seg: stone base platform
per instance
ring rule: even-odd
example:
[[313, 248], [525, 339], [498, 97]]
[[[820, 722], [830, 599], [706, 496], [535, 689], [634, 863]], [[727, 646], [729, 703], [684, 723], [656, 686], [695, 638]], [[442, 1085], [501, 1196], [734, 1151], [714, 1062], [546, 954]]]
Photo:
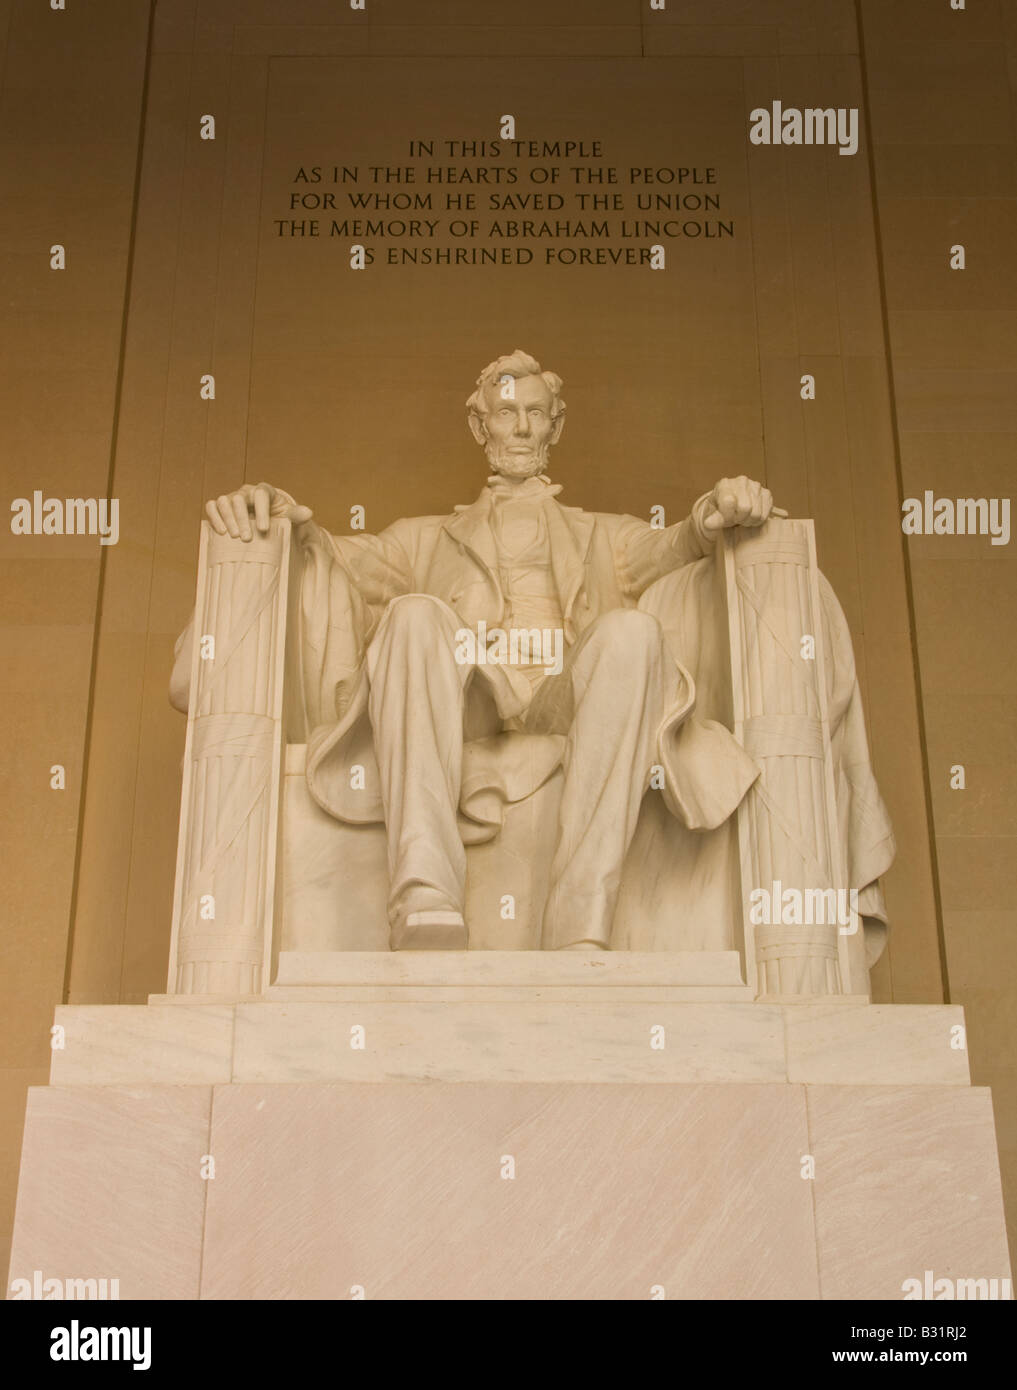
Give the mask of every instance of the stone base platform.
[[471, 962], [444, 962], [440, 986], [433, 956], [282, 961], [272, 996], [255, 1000], [153, 999], [147, 1007], [59, 1007], [64, 1046], [54, 1051], [50, 1086], [30, 1091], [10, 1278], [117, 1278], [121, 1298], [650, 1299], [902, 1299], [909, 1278], [1009, 1278], [990, 1094], [970, 1086], [959, 1007], [875, 1006], [856, 1000], [747, 1002], [718, 960], [712, 982], [696, 986], [676, 959], [649, 981], [636, 957], [609, 963], [515, 961], [510, 969], [476, 954]]

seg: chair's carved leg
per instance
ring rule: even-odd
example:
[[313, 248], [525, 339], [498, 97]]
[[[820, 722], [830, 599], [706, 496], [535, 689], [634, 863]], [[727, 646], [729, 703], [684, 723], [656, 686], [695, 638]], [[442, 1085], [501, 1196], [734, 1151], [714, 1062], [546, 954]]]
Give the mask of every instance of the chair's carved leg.
[[[852, 911], [837, 818], [827, 705], [818, 579], [812, 521], [771, 518], [759, 531], [729, 530], [718, 550], [721, 582], [727, 599], [735, 735], [763, 770], [738, 812], [740, 871], [747, 978], [761, 996], [837, 995], [851, 990], [847, 938], [860, 930], [860, 921]], [[799, 907], [803, 921], [794, 922]]]
[[206, 521], [202, 525], [168, 986], [172, 993], [245, 995], [258, 994], [268, 982], [271, 957], [283, 744], [283, 681], [291, 523], [273, 519], [269, 534], [246, 542], [217, 535]]

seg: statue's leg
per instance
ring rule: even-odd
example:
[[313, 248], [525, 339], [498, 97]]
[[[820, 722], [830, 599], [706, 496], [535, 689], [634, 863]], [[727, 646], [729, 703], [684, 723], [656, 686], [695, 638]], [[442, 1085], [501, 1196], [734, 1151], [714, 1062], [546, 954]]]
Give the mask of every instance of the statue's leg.
[[543, 948], [598, 947], [607, 949], [625, 854], [635, 831], [640, 806], [656, 756], [656, 733], [674, 693], [675, 674], [658, 620], [640, 610], [615, 610], [603, 616], [584, 633], [554, 691], [550, 686], [534, 710], [535, 721], [561, 722], [562, 714], [572, 713], [564, 755], [564, 782], [560, 816], [561, 826], [551, 872], [551, 886], [544, 916]]
[[466, 867], [465, 852], [456, 822], [462, 767], [464, 690], [472, 668], [456, 662], [454, 634], [461, 624], [450, 608], [430, 595], [406, 595], [391, 602], [366, 655], [370, 686], [369, 707], [385, 812], [390, 888], [388, 907], [392, 949], [465, 949], [468, 938], [463, 916]]

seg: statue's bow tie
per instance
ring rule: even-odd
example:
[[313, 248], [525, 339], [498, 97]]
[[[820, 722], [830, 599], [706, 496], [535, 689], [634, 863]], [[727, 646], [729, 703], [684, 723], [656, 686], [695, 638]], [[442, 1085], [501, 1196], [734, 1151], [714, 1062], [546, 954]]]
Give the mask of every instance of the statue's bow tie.
[[501, 475], [495, 474], [488, 478], [487, 486], [493, 497], [498, 501], [522, 499], [533, 500], [545, 500], [557, 495], [562, 489], [562, 485], [554, 484], [544, 475], [534, 476], [519, 482], [510, 481]]

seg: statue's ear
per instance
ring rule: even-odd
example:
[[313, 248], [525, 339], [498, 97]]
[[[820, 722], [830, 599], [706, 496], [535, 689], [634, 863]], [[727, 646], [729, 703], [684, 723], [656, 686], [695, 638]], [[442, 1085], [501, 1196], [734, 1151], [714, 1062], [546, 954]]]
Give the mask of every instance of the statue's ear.
[[484, 423], [482, 417], [471, 412], [468, 415], [468, 422], [470, 430], [474, 438], [479, 445], [484, 446], [488, 441], [488, 434]]
[[557, 443], [563, 430], [565, 421], [565, 413], [563, 410], [555, 419], [549, 443], [553, 445]]

